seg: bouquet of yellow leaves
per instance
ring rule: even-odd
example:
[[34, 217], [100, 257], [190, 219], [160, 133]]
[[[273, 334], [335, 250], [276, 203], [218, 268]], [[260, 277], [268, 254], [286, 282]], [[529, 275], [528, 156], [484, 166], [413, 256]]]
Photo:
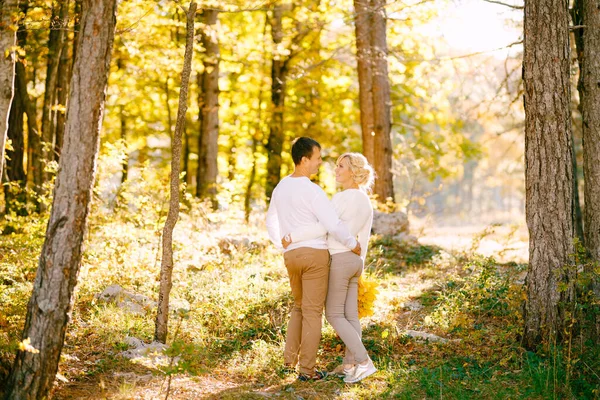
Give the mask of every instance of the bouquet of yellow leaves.
[[359, 318], [371, 316], [374, 314], [374, 304], [376, 297], [379, 292], [377, 288], [379, 283], [376, 280], [367, 278], [361, 275], [358, 281], [358, 314]]

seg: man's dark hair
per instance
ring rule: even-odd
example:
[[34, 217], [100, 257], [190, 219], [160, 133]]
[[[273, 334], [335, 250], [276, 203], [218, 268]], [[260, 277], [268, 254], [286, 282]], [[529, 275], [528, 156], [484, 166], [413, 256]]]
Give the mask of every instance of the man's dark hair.
[[320, 144], [315, 140], [308, 137], [300, 137], [295, 140], [292, 144], [291, 152], [293, 161], [295, 165], [299, 165], [303, 157], [311, 158], [314, 147], [321, 149]]

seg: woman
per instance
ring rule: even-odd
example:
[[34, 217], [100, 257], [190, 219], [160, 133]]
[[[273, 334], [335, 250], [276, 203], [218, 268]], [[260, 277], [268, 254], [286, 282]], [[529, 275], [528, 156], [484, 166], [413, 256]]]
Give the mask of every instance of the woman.
[[[346, 351], [343, 363], [344, 383], [355, 383], [371, 375], [377, 371], [367, 353], [361, 339], [361, 328], [358, 316], [358, 280], [363, 270], [373, 217], [373, 209], [367, 193], [374, 180], [374, 172], [364, 156], [357, 153], [346, 153], [338, 158], [335, 169], [336, 181], [342, 186], [342, 190], [332, 197], [332, 202], [339, 217], [347, 226], [353, 235], [357, 235], [361, 248], [360, 257], [329, 235], [328, 246], [331, 257], [328, 292], [326, 302], [326, 318], [346, 345]], [[298, 229], [285, 236], [282, 243], [285, 248], [292, 242], [306, 240], [326, 234], [325, 228], [319, 224], [315, 226]]]

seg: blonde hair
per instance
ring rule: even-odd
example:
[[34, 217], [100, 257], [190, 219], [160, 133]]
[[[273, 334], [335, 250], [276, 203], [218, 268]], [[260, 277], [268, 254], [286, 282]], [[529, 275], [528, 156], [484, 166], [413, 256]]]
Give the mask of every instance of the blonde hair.
[[368, 162], [365, 156], [359, 153], [344, 153], [336, 160], [336, 165], [339, 165], [343, 159], [347, 159], [349, 163], [350, 169], [354, 182], [359, 185], [360, 188], [366, 191], [370, 191], [375, 179], [375, 173], [373, 167]]

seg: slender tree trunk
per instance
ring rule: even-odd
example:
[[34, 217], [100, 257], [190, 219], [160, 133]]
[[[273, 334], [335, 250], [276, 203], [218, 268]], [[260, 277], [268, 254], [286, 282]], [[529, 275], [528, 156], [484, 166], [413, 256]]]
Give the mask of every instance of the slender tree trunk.
[[187, 12], [186, 33], [186, 41], [183, 70], [181, 76], [181, 84], [178, 111], [175, 130], [172, 142], [172, 153], [170, 183], [170, 202], [167, 217], [163, 231], [162, 244], [162, 256], [160, 278], [160, 286], [154, 338], [161, 343], [166, 343], [168, 331], [169, 297], [172, 285], [173, 258], [172, 237], [173, 231], [179, 215], [180, 186], [179, 177], [181, 158], [182, 136], [185, 120], [185, 114], [187, 110], [187, 100], [193, 52], [194, 30], [194, 22], [197, 5], [192, 1]]
[[49, 396], [55, 377], [74, 298], [73, 293], [77, 280], [81, 259], [83, 243], [95, 175], [101, 124], [116, 21], [116, 0], [84, 0], [79, 47], [80, 51], [75, 62], [70, 98], [75, 100], [68, 107], [65, 140], [54, 192], [52, 208], [28, 310], [22, 338], [30, 340], [30, 344], [40, 352], [18, 351], [8, 383], [6, 399], [43, 399]]
[[277, 53], [283, 38], [283, 29], [282, 25], [283, 11], [283, 5], [279, 2], [273, 6], [273, 14], [271, 20], [271, 30], [274, 47], [271, 72], [271, 97], [273, 110], [269, 126], [269, 135], [266, 147], [268, 152], [266, 186], [266, 197], [269, 202], [273, 191], [281, 179], [281, 169], [282, 159], [281, 155], [285, 138], [284, 129], [284, 116], [288, 59], [285, 55]]
[[190, 147], [189, 133], [186, 128], [191, 124], [186, 123], [183, 134], [183, 155], [182, 170], [185, 174], [185, 180], [187, 189], [191, 183], [190, 168], [189, 169]]
[[169, 77], [167, 77], [165, 81], [165, 105], [167, 113], [167, 130], [170, 136], [172, 135], [173, 124], [172, 119], [172, 113], [170, 105], [170, 96]]
[[[600, 10], [598, 1], [582, 0], [583, 6], [583, 23], [585, 27], [583, 33], [583, 60], [581, 73], [582, 81], [582, 93], [583, 146], [584, 196], [585, 208], [584, 212], [585, 244], [588, 253], [595, 262], [600, 262]], [[592, 335], [596, 341], [600, 340], [600, 316], [596, 315], [595, 330]], [[600, 282], [597, 275], [592, 287], [597, 300], [600, 299]]]
[[217, 195], [218, 160], [218, 144], [219, 122], [218, 116], [219, 104], [219, 88], [218, 84], [220, 53], [217, 30], [218, 16], [218, 10], [203, 10], [204, 29], [201, 30], [201, 42], [205, 50], [203, 57], [204, 69], [201, 76], [201, 86], [199, 102], [200, 112], [199, 118], [200, 122], [198, 170], [197, 179], [197, 196], [201, 198], [207, 198], [211, 200], [213, 210], [218, 208]]
[[359, 101], [361, 112], [361, 127], [363, 142], [363, 152], [374, 168], [377, 176], [374, 188], [374, 192], [383, 203], [388, 198], [394, 198], [393, 187], [392, 160], [391, 125], [391, 111], [390, 88], [387, 63], [387, 42], [386, 29], [385, 0], [355, 0], [355, 29], [357, 52], [357, 63], [359, 83]]
[[8, 125], [8, 138], [11, 141], [13, 150], [7, 150], [6, 165], [6, 173], [9, 182], [18, 186], [18, 190], [14, 185], [4, 185], [5, 201], [5, 207], [7, 214], [11, 209], [21, 215], [25, 215], [24, 208], [16, 205], [19, 203], [23, 204], [27, 200], [24, 198], [26, 177], [23, 165], [24, 157], [24, 112], [19, 89], [16, 85], [9, 118]]
[[13, 210], [20, 214], [24, 214], [21, 207], [13, 203], [22, 203], [26, 200], [23, 198], [26, 175], [23, 167], [24, 153], [24, 115], [22, 103], [18, 87], [15, 87], [14, 94], [10, 110], [10, 114], [8, 122], [8, 138], [11, 142], [13, 150], [6, 149], [5, 169], [8, 180], [12, 185], [4, 185], [5, 205], [5, 211], [8, 215], [9, 211]]
[[13, 49], [16, 44], [16, 29], [14, 29], [14, 18], [18, 11], [18, 0], [3, 0], [0, 4], [1, 5], [0, 12], [0, 102], [0, 179], [3, 175], [4, 159], [4, 151], [6, 142], [9, 116], [12, 101], [14, 94], [15, 66], [15, 54]]
[[[56, 104], [59, 108], [56, 112], [55, 141], [54, 150], [54, 156], [57, 161], [59, 160], [64, 136], [64, 131], [66, 120], [66, 109], [68, 105], [68, 94], [71, 75], [71, 65], [72, 65], [68, 35], [65, 34], [61, 44], [60, 57], [57, 72], [57, 79]], [[63, 25], [66, 29], [68, 18], [69, 0], [65, 0], [65, 9], [63, 19]]]
[[68, 1], [62, 0], [54, 6], [52, 12], [48, 48], [46, 77], [43, 108], [42, 113], [41, 136], [41, 157], [34, 159], [35, 166], [34, 181], [37, 193], [43, 193], [43, 183], [50, 179], [49, 175], [44, 171], [46, 163], [54, 159], [53, 151], [54, 149], [54, 128], [53, 107], [55, 103], [57, 86], [58, 68], [66, 32], [64, 26], [68, 9]]
[[120, 133], [121, 139], [125, 148], [125, 156], [122, 162], [122, 168], [121, 185], [127, 180], [128, 176], [128, 172], [129, 156], [127, 152], [127, 120], [124, 109], [126, 107], [122, 104], [120, 104], [119, 107], [120, 129]]
[[539, 343], [551, 344], [556, 340], [560, 340], [565, 322], [564, 307], [572, 300], [573, 292], [572, 278], [574, 273], [569, 266], [569, 255], [573, 253], [572, 241], [574, 236], [573, 211], [572, 152], [570, 106], [569, 59], [569, 26], [568, 5], [566, 0], [537, 0], [525, 2], [524, 37], [524, 56], [523, 69], [525, 93], [525, 143], [526, 217], [529, 230], [529, 269], [527, 279], [527, 300], [525, 309], [523, 343], [526, 348], [534, 350]]

